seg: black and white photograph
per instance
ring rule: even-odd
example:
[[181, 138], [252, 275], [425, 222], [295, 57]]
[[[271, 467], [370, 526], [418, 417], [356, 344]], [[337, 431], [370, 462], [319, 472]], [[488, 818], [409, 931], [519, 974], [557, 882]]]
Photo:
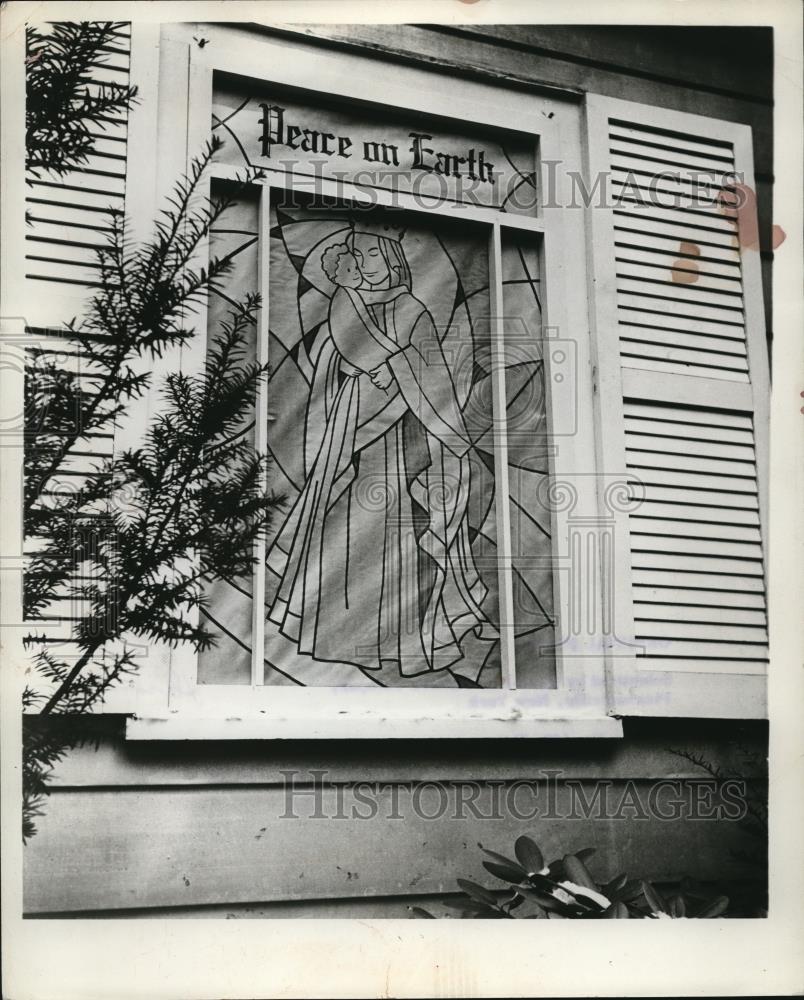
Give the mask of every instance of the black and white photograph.
[[2, 284], [0, 292], [4, 994], [13, 1000], [76, 998], [763, 995], [804, 992], [801, 727], [804, 350], [802, 346], [802, 10], [795, 2], [555, 4], [494, 0], [345, 3], [269, 2], [2, 3]]

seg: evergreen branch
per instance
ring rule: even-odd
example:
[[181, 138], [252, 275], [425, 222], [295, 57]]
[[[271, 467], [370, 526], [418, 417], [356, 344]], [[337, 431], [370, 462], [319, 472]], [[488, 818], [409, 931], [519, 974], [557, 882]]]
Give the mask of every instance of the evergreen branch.
[[126, 114], [137, 97], [137, 87], [113, 83], [103, 84], [95, 94], [89, 88], [96, 82], [91, 78], [94, 67], [103, 65], [108, 59], [104, 49], [113, 39], [118, 22], [55, 23], [46, 34], [31, 24], [26, 29], [26, 168], [31, 176], [38, 177], [41, 169], [62, 176], [86, 161], [94, 145], [90, 127], [104, 128], [109, 113]]
[[[99, 282], [83, 321], [66, 323], [66, 331], [77, 348], [77, 371], [67, 372], [45, 359], [26, 372], [25, 531], [44, 544], [31, 558], [24, 578], [26, 615], [41, 615], [52, 601], [70, 599], [77, 659], [67, 659], [46, 646], [36, 657], [35, 668], [43, 686], [24, 690], [23, 705], [39, 725], [26, 727], [24, 755], [26, 836], [33, 835], [52, 767], [73, 743], [57, 720], [87, 715], [136, 663], [128, 650], [111, 651], [127, 635], [205, 649], [217, 638], [189, 614], [203, 605], [209, 580], [248, 573], [254, 564], [256, 540], [266, 534], [274, 510], [285, 500], [265, 491], [267, 457], [258, 455], [243, 429], [253, 422], [257, 387], [266, 370], [253, 361], [247, 341], [260, 301], [251, 295], [222, 322], [218, 338], [213, 336], [205, 370], [198, 376], [172, 372], [164, 382], [162, 412], [152, 420], [141, 446], [78, 475], [74, 458], [85, 468], [87, 434], [111, 434], [131, 402], [151, 386], [142, 363], [186, 342], [194, 334], [187, 315], [231, 272], [235, 252], [196, 265], [212, 228], [260, 172], [251, 170], [213, 199], [203, 194], [207, 167], [221, 146], [214, 138], [190, 164], [156, 221], [152, 238], [133, 245], [122, 213], [111, 210], [108, 240], [97, 252]], [[113, 24], [56, 25], [48, 35], [28, 32], [28, 164], [33, 168], [65, 171], [84, 161], [92, 147], [90, 127], [104, 129], [107, 115], [127, 112], [135, 89], [92, 85], [92, 67], [99, 62], [97, 42], [110, 40]], [[32, 635], [25, 638], [26, 647], [45, 643], [48, 636]]]

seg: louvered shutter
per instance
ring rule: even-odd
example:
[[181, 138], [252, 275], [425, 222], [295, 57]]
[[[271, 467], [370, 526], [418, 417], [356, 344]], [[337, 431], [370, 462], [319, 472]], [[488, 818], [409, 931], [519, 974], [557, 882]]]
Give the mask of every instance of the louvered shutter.
[[[28, 300], [52, 294], [53, 285], [91, 287], [97, 283], [98, 267], [94, 249], [104, 243], [108, 227], [108, 209], [123, 210], [126, 176], [127, 116], [107, 117], [93, 132], [93, 148], [85, 163], [62, 176], [43, 175], [29, 179], [26, 201], [27, 230], [25, 240], [26, 278], [30, 281]], [[107, 46], [92, 71], [92, 88], [100, 92], [109, 84], [128, 85], [130, 65], [130, 25], [120, 25], [115, 30], [113, 43]], [[70, 317], [57, 317], [56, 321]]]
[[[765, 717], [768, 652], [764, 550], [767, 508], [768, 368], [759, 259], [751, 199], [754, 186], [750, 129], [744, 126], [591, 95], [587, 100], [587, 167], [594, 196], [588, 211], [592, 255], [590, 306], [596, 361], [597, 433], [601, 472], [628, 480], [628, 502], [614, 508], [602, 501], [601, 515], [614, 522], [612, 628], [607, 645], [614, 714], [740, 718]], [[723, 202], [747, 198], [739, 212]]]
[[[81, 391], [92, 393], [91, 368], [63, 327], [71, 318], [80, 316], [85, 300], [99, 280], [95, 249], [106, 241], [109, 225], [109, 209], [124, 212], [127, 154], [128, 116], [123, 114], [108, 118], [93, 132], [94, 144], [85, 164], [61, 176], [45, 173], [27, 178], [25, 203], [26, 217], [25, 246], [25, 352], [27, 369], [40, 363], [55, 364], [67, 371], [82, 373]], [[56, 645], [59, 655], [71, 656], [70, 628], [85, 609], [66, 586], [65, 592], [27, 621], [26, 646], [31, 653]], [[45, 503], [53, 503], [112, 454], [113, 444], [110, 434], [98, 433], [81, 437], [55, 477], [51, 477], [43, 494]], [[120, 23], [92, 71], [92, 87], [101, 89], [110, 83], [129, 85], [131, 50], [131, 25]], [[25, 538], [24, 552], [29, 555], [41, 546], [41, 539]], [[35, 434], [30, 427], [27, 447], [35, 447]]]

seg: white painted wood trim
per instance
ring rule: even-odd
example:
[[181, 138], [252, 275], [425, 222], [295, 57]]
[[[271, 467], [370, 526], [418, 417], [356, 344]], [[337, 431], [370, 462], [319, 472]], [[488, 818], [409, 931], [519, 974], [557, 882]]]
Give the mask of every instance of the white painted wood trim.
[[131, 25], [130, 80], [138, 89], [137, 100], [130, 109], [128, 118], [125, 196], [125, 211], [132, 238], [138, 241], [151, 237], [157, 209], [157, 177], [163, 172], [155, 170], [138, 152], [150, 150], [156, 151], [158, 147], [158, 116], [154, 111], [158, 107], [160, 52], [160, 25], [135, 20]]
[[489, 285], [491, 321], [490, 340], [493, 380], [492, 407], [495, 473], [495, 495], [499, 592], [499, 615], [502, 689], [516, 689], [515, 640], [511, 545], [511, 531], [506, 414], [506, 362], [504, 337], [501, 241], [499, 225], [494, 224], [489, 231]]
[[25, 283], [24, 239], [26, 230], [25, 213], [26, 182], [25, 177], [25, 27], [21, 23], [16, 32], [10, 33], [3, 39], [4, 53], [0, 62], [2, 105], [0, 120], [0, 136], [4, 160], [3, 181], [0, 191], [0, 209], [4, 223], [0, 229], [0, 240], [2, 268], [0, 272], [0, 300], [3, 318], [21, 318], [27, 306]]
[[[190, 71], [188, 50], [186, 46], [171, 40], [163, 31], [161, 36], [158, 85], [149, 112], [157, 120], [157, 142], [153, 152], [153, 166], [156, 188], [156, 210], [160, 209], [179, 178], [186, 173], [190, 156], [199, 150], [190, 151], [190, 130], [187, 119]], [[168, 705], [180, 701], [185, 691], [191, 690], [196, 686], [197, 658], [191, 647], [181, 644], [169, 651]], [[187, 351], [179, 350], [164, 358], [154, 373], [154, 384], [158, 383], [169, 371], [184, 367], [191, 368], [191, 362]], [[196, 328], [205, 346], [206, 338], [205, 323], [197, 323]], [[170, 95], [168, 100], [163, 99], [165, 94]]]
[[[181, 109], [178, 123], [171, 113], [173, 98], [168, 102], [162, 101], [163, 116], [160, 120], [167, 129], [180, 129], [177, 134], [184, 137], [182, 166], [177, 151], [174, 168], [163, 181], [171, 189], [179, 177], [188, 172], [192, 161], [202, 150], [210, 138], [209, 115], [203, 115], [203, 108], [212, 104], [212, 73], [206, 66], [193, 61], [187, 47], [177, 46], [181, 54], [178, 58], [179, 73], [184, 77], [177, 81], [182, 97], [176, 99], [176, 108], [186, 109], [186, 120]], [[208, 332], [208, 311], [206, 298], [199, 298], [186, 326], [194, 334], [180, 348], [178, 363], [174, 356], [171, 360], [171, 368], [197, 375], [203, 372], [206, 364]], [[197, 685], [198, 657], [191, 645], [179, 643], [171, 652], [169, 705], [180, 703]], [[208, 238], [199, 243], [195, 256], [188, 264], [197, 268], [207, 266], [209, 259]], [[208, 170], [199, 187], [199, 193], [209, 198], [212, 178]], [[165, 73], [170, 80], [171, 67], [163, 65], [163, 72], [160, 76], [160, 93], [165, 94]], [[194, 625], [200, 621], [200, 610], [194, 607], [188, 616]], [[160, 133], [160, 157], [165, 138]], [[198, 99], [194, 102], [190, 95], [196, 95]]]
[[623, 369], [621, 378], [622, 394], [625, 399], [650, 400], [665, 403], [671, 400], [680, 404], [709, 409], [733, 410], [749, 413], [753, 411], [755, 392], [748, 382], [733, 382], [676, 373], [665, 373], [628, 367]]
[[631, 119], [662, 128], [688, 134], [693, 137], [699, 137], [708, 142], [715, 139], [736, 144], [747, 133], [750, 139], [750, 127], [723, 119], [657, 107], [639, 102], [601, 96], [594, 94], [587, 94], [585, 100], [588, 107], [592, 108], [595, 114], [601, 114], [609, 117]]
[[[257, 362], [264, 367], [269, 361], [269, 321], [270, 299], [269, 291], [270, 251], [270, 223], [271, 189], [267, 186], [262, 186], [259, 203], [258, 274], [258, 290], [261, 298], [257, 329]], [[264, 682], [265, 665], [264, 660], [266, 564], [266, 538], [262, 536], [255, 541], [254, 554], [252, 637], [252, 685], [261, 686]], [[269, 406], [267, 380], [265, 376], [260, 382], [256, 395], [255, 432], [255, 448], [258, 454], [265, 455], [268, 449], [268, 428]], [[262, 488], [266, 493], [269, 487], [267, 467], [262, 478]]]
[[197, 718], [274, 716], [349, 717], [376, 714], [390, 721], [429, 716], [441, 717], [461, 717], [479, 712], [482, 717], [506, 718], [521, 712], [547, 718], [560, 718], [603, 714], [593, 699], [588, 705], [582, 689], [463, 689], [452, 687], [427, 688], [327, 687], [253, 686], [249, 684], [194, 684], [168, 705], [151, 714], [159, 715], [186, 714]]
[[583, 216], [574, 204], [574, 178], [582, 172], [580, 115], [573, 109], [572, 116], [554, 115], [554, 134], [544, 136], [540, 145], [540, 161], [555, 163], [554, 191], [547, 192], [540, 211], [546, 230], [540, 239], [542, 278], [542, 342], [549, 441], [549, 509], [554, 562], [553, 579], [553, 603], [556, 620], [555, 653], [556, 678], [560, 693], [574, 703], [603, 716], [608, 711], [604, 683], [604, 649], [599, 616], [590, 628], [572, 629], [573, 616], [586, 623], [595, 612], [587, 599], [590, 589], [577, 585], [588, 569], [576, 562], [577, 540], [591, 531], [596, 535], [596, 485], [598, 467], [593, 428], [594, 418], [589, 322], [585, 298], [577, 294], [587, 283], [584, 253], [587, 237]]
[[[744, 291], [743, 298], [750, 384], [751, 388], [760, 512], [767, 583], [767, 542], [769, 531], [769, 460], [770, 378], [767, 339], [763, 301], [761, 262], [759, 250], [745, 248], [741, 255], [741, 261]], [[744, 183], [752, 191], [756, 192], [751, 129], [744, 125], [734, 139], [734, 154], [737, 170], [744, 175]]]
[[757, 674], [706, 674], [686, 672], [649, 670], [641, 672], [640, 681], [642, 688], [640, 695], [629, 708], [628, 715], [637, 717], [754, 719], [767, 717], [767, 676]]
[[[614, 586], [603, 614], [611, 629], [604, 639], [606, 667], [606, 698], [613, 711], [628, 705], [634, 695], [633, 682], [636, 676], [635, 658], [638, 648], [634, 640], [631, 559], [628, 514], [625, 509], [612, 509], [607, 500], [606, 479], [610, 476], [623, 481], [627, 480], [623, 407], [624, 384], [620, 362], [614, 255], [605, 251], [614, 244], [613, 209], [594, 203], [585, 209], [587, 224], [588, 297], [594, 365], [593, 382], [596, 406], [595, 433], [598, 455], [598, 514], [613, 523], [612, 561]], [[597, 177], [606, 177], [608, 172], [607, 100], [588, 94], [585, 107], [586, 126], [584, 148], [586, 179], [590, 186]], [[601, 575], [600, 588], [608, 586]]]
[[[555, 127], [553, 120], [541, 113], [540, 100], [532, 95], [521, 95], [513, 91], [502, 99], [488, 100], [488, 89], [461, 79], [451, 80], [443, 75], [412, 67], [384, 66], [382, 85], [378, 86], [377, 63], [363, 55], [326, 52], [314, 47], [306, 48], [263, 36], [254, 39], [254, 46], [221, 44], [220, 40], [201, 49], [192, 45], [192, 61], [222, 72], [255, 78], [263, 82], [315, 91], [377, 107], [440, 116], [459, 122], [539, 135], [548, 137]], [[188, 37], [180, 28], [169, 26], [164, 29], [175, 37]]]
[[[10, 31], [10, 10], [3, 11], [5, 33], [0, 70], [0, 140], [4, 161], [0, 199], [0, 305], [0, 489], [3, 511], [0, 521], [0, 620], [3, 624], [0, 651], [0, 694], [5, 707], [2, 731], [2, 750], [6, 764], [19, 758], [21, 743], [20, 701], [29, 654], [22, 642], [26, 630], [22, 623], [24, 407], [25, 321], [24, 242], [25, 228], [25, 31], [21, 19], [15, 31]], [[3, 830], [7, 835], [2, 855], [3, 905], [15, 905], [21, 890], [22, 845], [17, 849], [18, 805], [21, 800], [21, 769], [11, 766], [6, 787], [10, 805], [5, 811]]]
[[345, 739], [495, 739], [504, 737], [535, 738], [622, 738], [622, 722], [609, 716], [542, 717], [519, 714], [514, 710], [509, 718], [484, 717], [479, 715], [445, 718], [435, 718], [422, 714], [403, 720], [354, 714], [344, 717], [275, 717], [269, 714], [248, 718], [193, 717], [185, 713], [168, 717], [129, 718], [126, 722], [126, 739], [134, 741], [218, 740]]
[[[469, 205], [463, 202], [454, 202], [421, 193], [414, 196], [407, 192], [373, 188], [370, 195], [358, 185], [345, 180], [316, 176], [314, 193], [327, 197], [353, 201], [359, 206], [371, 207], [376, 206], [392, 208], [397, 211], [428, 212], [452, 217], [461, 222], [477, 222], [483, 224], [498, 224], [504, 228], [538, 233], [544, 231], [544, 222], [537, 216], [516, 215], [512, 213], [502, 213], [496, 208]], [[309, 175], [278, 167], [260, 165], [259, 169], [265, 174], [267, 183], [280, 186], [294, 183], [297, 190], [310, 192]], [[242, 178], [245, 168], [215, 161], [210, 168], [210, 176], [218, 179], [236, 181]]]

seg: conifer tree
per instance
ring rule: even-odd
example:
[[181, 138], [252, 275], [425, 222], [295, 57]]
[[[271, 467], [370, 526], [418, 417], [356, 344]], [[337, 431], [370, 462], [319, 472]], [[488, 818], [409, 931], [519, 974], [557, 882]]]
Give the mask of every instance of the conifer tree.
[[[209, 335], [206, 365], [200, 373], [170, 372], [161, 385], [152, 385], [150, 363], [190, 340], [194, 310], [231, 270], [232, 257], [213, 257], [198, 263], [210, 233], [236, 199], [239, 188], [259, 178], [251, 171], [219, 198], [204, 196], [205, 173], [221, 142], [214, 138], [193, 162], [155, 222], [154, 235], [144, 243], [132, 244], [122, 214], [110, 213], [108, 244], [98, 249], [98, 284], [81, 319], [65, 324], [65, 352], [58, 361], [43, 351], [26, 370], [26, 433], [23, 532], [32, 551], [24, 575], [23, 602], [26, 621], [41, 616], [56, 602], [69, 602], [73, 641], [69, 646], [48, 643], [46, 635], [29, 635], [25, 643], [35, 651], [33, 677], [23, 694], [23, 837], [33, 836], [53, 767], [69, 749], [90, 737], [89, 714], [101, 704], [110, 689], [138, 668], [131, 641], [188, 643], [200, 651], [216, 641], [198, 614], [209, 581], [251, 573], [256, 541], [268, 528], [272, 512], [282, 499], [267, 493], [265, 456], [255, 453], [252, 434], [256, 391], [267, 370], [250, 356], [249, 335], [260, 307], [257, 295], [247, 295]], [[136, 445], [109, 458], [93, 458], [93, 442], [112, 437], [134, 401], [147, 392], [158, 393], [159, 407]], [[104, 38], [103, 30], [85, 33], [86, 26], [64, 25], [52, 33], [61, 54], [69, 39]], [[46, 153], [28, 150], [29, 161], [54, 172], [67, 168], [69, 156], [46, 162]], [[56, 135], [62, 125], [30, 127], [29, 136]], [[70, 157], [87, 154], [78, 128]], [[33, 64], [52, 64], [54, 57], [47, 54]], [[53, 98], [56, 109], [74, 105]]]
[[98, 131], [104, 131], [110, 119], [125, 115], [136, 97], [136, 87], [113, 83], [98, 83], [93, 78], [93, 70], [106, 62], [110, 50], [114, 50], [120, 24], [116, 22], [69, 22], [42, 26], [30, 25], [26, 26], [26, 168], [30, 180], [47, 173], [61, 176], [85, 162], [93, 148]]

